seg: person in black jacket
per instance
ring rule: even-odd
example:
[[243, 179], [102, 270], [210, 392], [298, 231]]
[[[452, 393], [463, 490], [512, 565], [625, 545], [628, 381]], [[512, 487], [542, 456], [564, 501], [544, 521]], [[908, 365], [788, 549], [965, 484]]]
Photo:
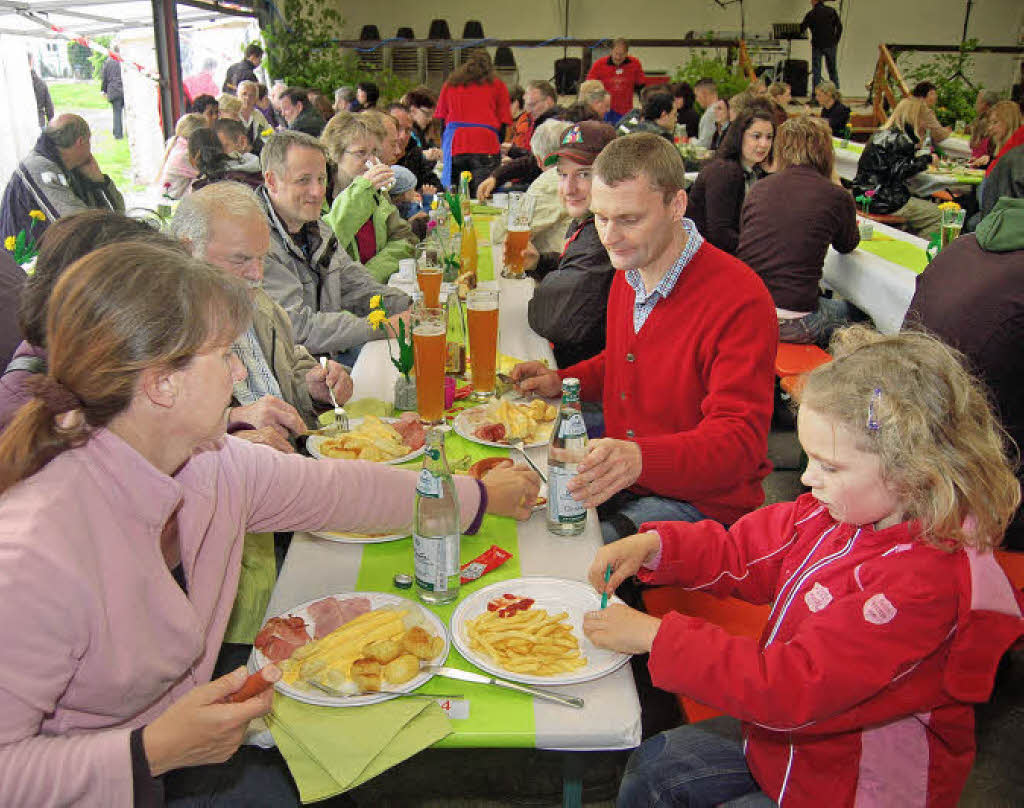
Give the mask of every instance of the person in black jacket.
[[398, 147], [402, 150], [397, 164], [409, 170], [416, 179], [416, 190], [424, 194], [435, 194], [440, 181], [434, 170], [434, 163], [426, 159], [420, 146], [412, 139], [413, 123], [409, 106], [397, 101], [390, 104], [387, 111], [396, 122], [398, 130]]
[[[116, 140], [124, 137], [123, 126], [124, 92], [120, 61], [112, 57], [108, 56], [102, 67], [101, 86], [101, 91], [112, 106], [113, 114], [113, 135]], [[115, 54], [119, 52], [118, 46], [114, 45], [111, 49]]]
[[816, 85], [814, 90], [815, 98], [821, 106], [821, 117], [827, 121], [834, 137], [844, 137], [846, 128], [849, 123], [851, 113], [850, 108], [842, 103], [840, 92], [834, 83], [830, 81], [824, 81]]
[[54, 105], [47, 85], [35, 70], [31, 54], [28, 59], [33, 90], [36, 102], [39, 125], [41, 129], [46, 127], [55, 114]]
[[698, 137], [700, 116], [696, 110], [696, 98], [694, 90], [688, 82], [681, 81], [673, 84], [673, 94], [675, 101], [677, 125], [686, 126], [686, 138], [694, 138]]
[[920, 147], [925, 133], [926, 105], [922, 99], [911, 97], [900, 100], [886, 124], [872, 136], [861, 155], [853, 182], [853, 191], [856, 197], [873, 192], [869, 213], [893, 214], [905, 217], [912, 231], [924, 237], [940, 228], [941, 212], [935, 203], [913, 197], [906, 183], [910, 177], [927, 169], [932, 161], [931, 151]]
[[262, 62], [263, 50], [258, 44], [252, 43], [246, 48], [243, 60], [230, 66], [226, 73], [225, 80], [222, 87], [222, 91], [232, 95], [236, 94], [238, 85], [243, 81], [252, 81], [258, 84], [259, 80], [255, 72]]
[[280, 109], [289, 129], [299, 131], [318, 138], [324, 129], [325, 121], [315, 106], [311, 103], [305, 90], [292, 87], [283, 91], [280, 96]]
[[526, 266], [531, 275], [540, 280], [528, 307], [528, 320], [531, 328], [541, 336], [552, 341], [556, 364], [563, 368], [597, 355], [605, 348], [607, 299], [615, 271], [599, 238], [590, 208], [591, 196], [591, 165], [605, 145], [615, 139], [615, 131], [610, 125], [597, 121], [584, 121], [569, 127], [563, 135], [559, 148], [546, 162], [557, 162], [559, 178], [559, 197], [573, 220], [567, 232], [567, 242], [561, 254], [547, 253], [539, 256], [532, 244], [525, 250]]
[[810, 0], [812, 8], [805, 16], [801, 24], [801, 32], [810, 29], [811, 36], [812, 87], [817, 87], [822, 77], [821, 61], [824, 56], [830, 77], [836, 87], [840, 86], [837, 64], [837, 47], [842, 31], [842, 24], [836, 11], [832, 8], [825, 5], [824, 0]]

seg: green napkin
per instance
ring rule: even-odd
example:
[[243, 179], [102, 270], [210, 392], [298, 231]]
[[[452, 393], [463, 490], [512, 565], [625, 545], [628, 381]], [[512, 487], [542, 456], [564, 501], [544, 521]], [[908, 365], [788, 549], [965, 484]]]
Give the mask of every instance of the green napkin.
[[[370, 415], [381, 417], [391, 417], [396, 414], [393, 405], [376, 398], [364, 398], [347, 402], [345, 406], [346, 413], [352, 418], [363, 417]], [[333, 416], [333, 412], [329, 413]]]
[[881, 241], [861, 241], [859, 247], [864, 250], [911, 270], [917, 274], [921, 273], [927, 265], [928, 261], [925, 251], [911, 243], [896, 239]]
[[343, 708], [317, 707], [275, 693], [273, 712], [267, 716], [267, 723], [298, 787], [301, 800], [305, 803], [318, 801], [352, 789], [432, 745], [453, 731], [448, 717], [436, 702], [418, 699], [397, 699], [366, 706]]
[[244, 538], [240, 576], [235, 599], [223, 642], [241, 644], [251, 644], [262, 626], [263, 620], [277, 576], [273, 533], [247, 533]]

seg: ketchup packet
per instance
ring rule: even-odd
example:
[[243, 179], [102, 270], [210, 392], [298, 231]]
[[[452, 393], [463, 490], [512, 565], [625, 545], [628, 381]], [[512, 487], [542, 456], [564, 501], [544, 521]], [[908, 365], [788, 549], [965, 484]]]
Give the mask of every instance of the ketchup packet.
[[495, 569], [510, 559], [512, 554], [496, 545], [492, 546], [470, 562], [462, 565], [460, 579], [463, 585], [478, 579], [483, 575]]

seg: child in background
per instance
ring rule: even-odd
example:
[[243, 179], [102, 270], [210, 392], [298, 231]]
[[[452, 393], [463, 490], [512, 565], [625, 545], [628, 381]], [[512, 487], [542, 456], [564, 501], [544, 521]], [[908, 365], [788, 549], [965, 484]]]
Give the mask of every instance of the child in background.
[[[1021, 498], [999, 429], [980, 386], [965, 372], [955, 351], [925, 334], [909, 333], [886, 337], [857, 326], [837, 333], [832, 348], [835, 360], [809, 374], [798, 418], [799, 439], [809, 459], [802, 480], [812, 493], [750, 513], [727, 529], [715, 522], [644, 524], [641, 532], [600, 549], [588, 574], [596, 589], [612, 591], [632, 573], [652, 584], [672, 584], [774, 606], [760, 640], [733, 636], [708, 621], [672, 612], [660, 620], [620, 605], [586, 615], [583, 629], [596, 645], [633, 653], [649, 652], [653, 684], [686, 695], [743, 720], [743, 746], [691, 724], [649, 738], [631, 757], [619, 793], [617, 806], [716, 805], [745, 796], [744, 805], [822, 806], [955, 806], [974, 760], [973, 703], [988, 699], [999, 658], [1024, 631], [1020, 601], [991, 553]], [[609, 563], [614, 571], [606, 585], [603, 574]]]

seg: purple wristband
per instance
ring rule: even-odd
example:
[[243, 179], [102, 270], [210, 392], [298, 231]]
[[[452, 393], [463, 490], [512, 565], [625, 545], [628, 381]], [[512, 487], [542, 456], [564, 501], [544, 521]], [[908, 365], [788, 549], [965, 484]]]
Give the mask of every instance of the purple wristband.
[[464, 535], [472, 535], [478, 532], [488, 505], [488, 497], [486, 487], [481, 480], [476, 480], [480, 494], [480, 501], [476, 515], [468, 528], [464, 531]]

